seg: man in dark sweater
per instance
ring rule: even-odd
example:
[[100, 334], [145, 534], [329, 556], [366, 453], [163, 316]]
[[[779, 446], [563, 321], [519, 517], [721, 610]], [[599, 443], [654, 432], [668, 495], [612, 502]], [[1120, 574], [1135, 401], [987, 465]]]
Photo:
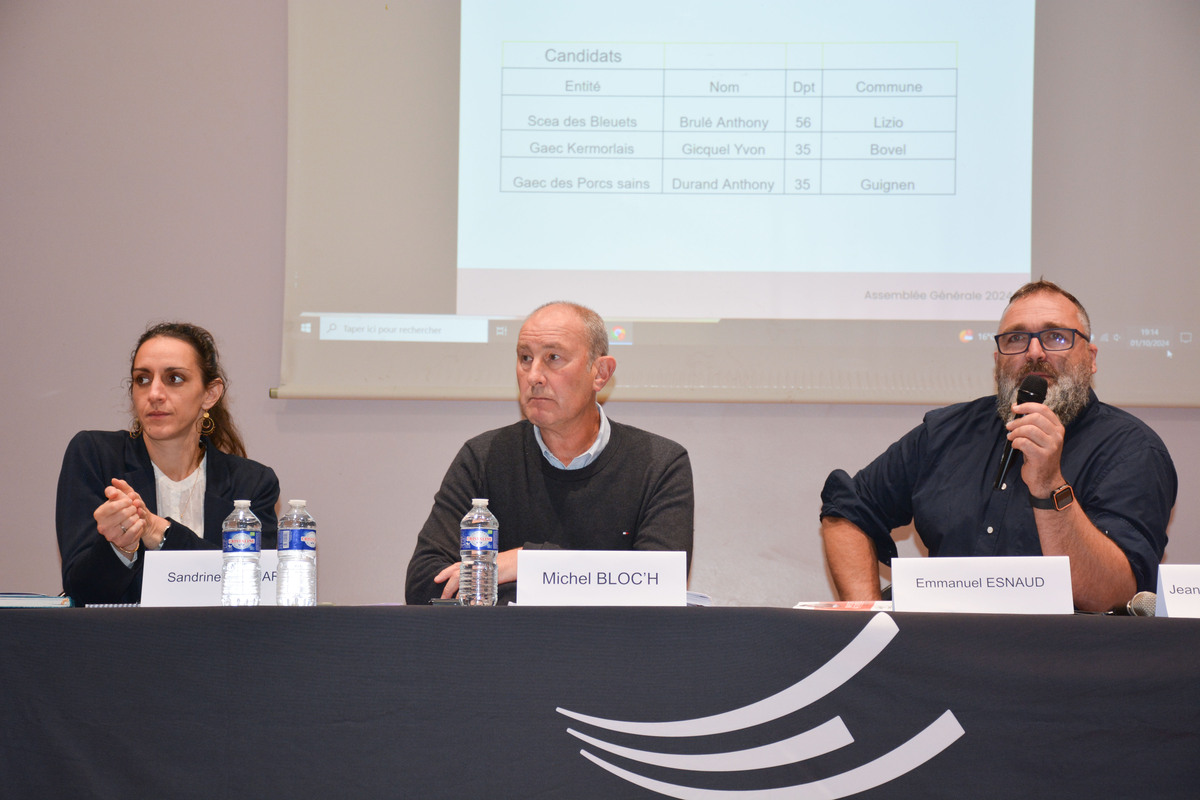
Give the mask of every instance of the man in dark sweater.
[[419, 538], [406, 575], [406, 603], [421, 604], [432, 598], [453, 598], [458, 591], [459, 524], [474, 498], [489, 498], [489, 507], [500, 521], [498, 567], [501, 602], [514, 596], [518, 557], [522, 548], [601, 550], [684, 550], [691, 559], [694, 509], [692, 474], [687, 450], [671, 440], [608, 419], [596, 399], [613, 374], [617, 363], [609, 353], [604, 321], [590, 309], [571, 303], [549, 303], [534, 311], [522, 325], [517, 344], [517, 377], [523, 421], [473, 437], [463, 446], [447, 472]]

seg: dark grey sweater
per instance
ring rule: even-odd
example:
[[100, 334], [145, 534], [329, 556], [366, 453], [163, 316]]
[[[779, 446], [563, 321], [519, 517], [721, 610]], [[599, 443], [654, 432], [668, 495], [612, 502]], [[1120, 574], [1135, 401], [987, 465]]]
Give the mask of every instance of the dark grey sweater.
[[[420, 535], [406, 575], [406, 603], [419, 604], [440, 596], [443, 586], [432, 581], [443, 568], [460, 561], [459, 524], [474, 498], [486, 498], [499, 523], [499, 551], [520, 547], [592, 550], [684, 550], [691, 561], [694, 507], [692, 473], [687, 451], [672, 440], [610, 420], [611, 437], [596, 460], [580, 470], [561, 470], [547, 463], [537, 444], [532, 425], [526, 420], [473, 437], [461, 449], [446, 474]], [[516, 584], [501, 585], [501, 602], [511, 598]]]

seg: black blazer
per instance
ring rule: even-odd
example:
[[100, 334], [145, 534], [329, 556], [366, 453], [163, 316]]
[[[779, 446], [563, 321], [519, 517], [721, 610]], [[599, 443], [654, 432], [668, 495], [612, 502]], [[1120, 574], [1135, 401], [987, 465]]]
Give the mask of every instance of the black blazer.
[[[75, 435], [66, 449], [58, 483], [56, 507], [56, 529], [62, 563], [63, 591], [80, 603], [132, 603], [141, 601], [143, 554], [130, 567], [125, 565], [108, 541], [99, 534], [93, 514], [106, 500], [104, 490], [114, 477], [125, 480], [142, 498], [150, 511], [158, 513], [153, 467], [142, 437], [133, 440], [126, 431], [83, 431]], [[254, 461], [222, 452], [206, 442], [206, 490], [204, 502], [204, 528], [202, 537], [173, 519], [163, 549], [220, 549], [222, 520], [232, 511], [234, 499], [251, 499], [251, 508], [263, 524], [262, 549], [275, 549], [277, 537], [276, 505], [279, 494], [278, 480], [272, 469]]]

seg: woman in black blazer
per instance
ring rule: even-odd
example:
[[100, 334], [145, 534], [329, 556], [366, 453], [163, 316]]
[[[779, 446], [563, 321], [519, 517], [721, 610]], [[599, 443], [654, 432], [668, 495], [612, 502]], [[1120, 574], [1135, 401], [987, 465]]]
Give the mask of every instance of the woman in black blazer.
[[140, 602], [145, 549], [220, 549], [221, 525], [236, 499], [250, 499], [252, 509], [263, 523], [263, 549], [276, 547], [278, 481], [272, 469], [246, 458], [244, 444], [224, 402], [226, 381], [212, 336], [201, 327], [183, 323], [164, 323], [151, 327], [140, 337], [131, 359], [131, 402], [134, 420], [129, 431], [81, 431], [68, 444], [58, 482], [56, 523], [65, 592], [81, 604]]

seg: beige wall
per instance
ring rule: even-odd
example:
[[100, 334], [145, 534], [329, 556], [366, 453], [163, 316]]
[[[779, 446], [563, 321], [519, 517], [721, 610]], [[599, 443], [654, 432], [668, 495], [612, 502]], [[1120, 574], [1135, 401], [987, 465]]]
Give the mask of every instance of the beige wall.
[[[486, 402], [269, 400], [267, 391], [278, 381], [282, 303], [286, 120], [286, 4], [281, 0], [69, 2], [10, 0], [0, 4], [0, 253], [5, 281], [0, 296], [3, 434], [0, 504], [4, 514], [0, 591], [57, 592], [60, 588], [53, 515], [56, 479], [64, 446], [79, 428], [121, 428], [127, 421], [123, 383], [133, 342], [149, 320], [181, 318], [201, 323], [216, 332], [231, 379], [230, 395], [252, 456], [276, 468], [285, 497], [305, 497], [321, 526], [320, 598], [345, 604], [401, 601], [404, 568], [443, 471], [466, 437], [516, 419], [516, 403]], [[819, 488], [831, 467], [858, 468], [919, 420], [922, 409], [910, 406], [635, 404], [616, 400], [607, 407], [612, 417], [668, 435], [689, 447], [696, 475], [697, 531], [692, 586], [726, 603], [777, 605], [831, 597], [816, 532]], [[1093, 216], [1067, 216], [1067, 229], [1049, 229], [1034, 212], [1034, 257], [1129, 261], [1153, 243], [1159, 250], [1197, 219], [1193, 182], [1166, 192], [1173, 213], [1125, 215], [1116, 201], [1107, 209], [1126, 220], [1118, 230]], [[1156, 36], [1196, 36], [1194, 3], [1106, 3], [1103, 9], [1042, 0], [1038, 14], [1039, 37], [1058, 26], [1094, 26], [1101, 37], [1121, 35], [1131, 48], [1157, 49]], [[1167, 558], [1176, 563], [1200, 563], [1200, 546], [1192, 533], [1198, 505], [1190, 491], [1200, 475], [1200, 409], [1133, 409], [1161, 434], [1175, 458], [1182, 484]], [[1075, 138], [1064, 131], [1060, 152], [1035, 152], [1035, 181], [1068, 206], [1116, 156], [1100, 134]], [[1086, 102], [1064, 87], [1039, 88], [1038, 102]]]

